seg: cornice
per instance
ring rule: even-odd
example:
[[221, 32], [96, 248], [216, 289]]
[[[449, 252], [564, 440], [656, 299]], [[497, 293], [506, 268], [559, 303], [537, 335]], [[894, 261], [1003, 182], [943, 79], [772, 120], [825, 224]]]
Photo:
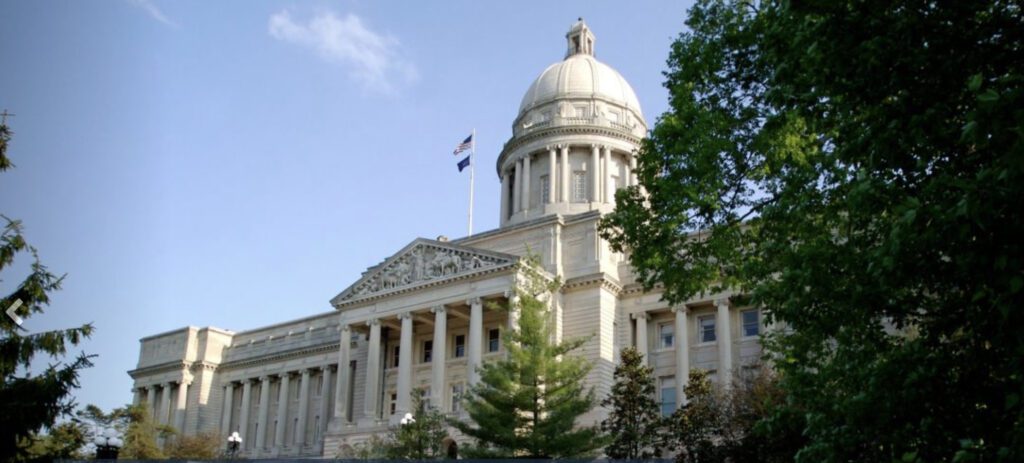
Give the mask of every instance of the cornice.
[[126, 371], [134, 379], [139, 379], [142, 377], [157, 374], [187, 370], [191, 369], [193, 362], [189, 362], [184, 360], [175, 360], [171, 361]]
[[218, 372], [225, 372], [237, 369], [284, 360], [327, 352], [337, 352], [340, 347], [339, 341], [313, 346], [302, 347], [285, 351], [276, 351], [264, 356], [258, 356], [226, 362], [219, 365]]
[[594, 273], [596, 274], [587, 275], [570, 279], [565, 282], [561, 289], [561, 293], [567, 293], [589, 288], [599, 287], [607, 290], [618, 297], [622, 290], [622, 286], [616, 281], [604, 273]]
[[516, 268], [518, 262], [514, 262], [506, 264], [493, 266], [467, 273], [453, 275], [449, 277], [441, 279], [431, 280], [412, 285], [400, 287], [369, 294], [340, 302], [334, 304], [335, 309], [339, 310], [348, 307], [361, 305], [370, 302], [390, 298], [399, 295], [420, 291], [424, 289], [440, 286], [459, 281], [475, 279], [489, 275], [508, 272]]

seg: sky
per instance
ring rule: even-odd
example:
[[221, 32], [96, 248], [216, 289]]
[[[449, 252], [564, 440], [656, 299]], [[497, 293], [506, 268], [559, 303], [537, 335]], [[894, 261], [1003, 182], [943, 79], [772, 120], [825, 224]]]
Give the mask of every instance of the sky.
[[[508, 137], [523, 93], [545, 67], [565, 57], [565, 32], [581, 15], [594, 32], [596, 57], [619, 71], [635, 89], [649, 126], [668, 108], [662, 75], [671, 42], [682, 32], [689, 2], [553, 1], [480, 2], [314, 1], [0, 1], [0, 109], [14, 114], [7, 123], [15, 133], [7, 153], [17, 167], [0, 175], [0, 214], [22, 220], [27, 238], [51, 271], [67, 276], [46, 312], [24, 321], [28, 333], [93, 323], [97, 331], [76, 350], [96, 355], [95, 366], [83, 372], [76, 402], [108, 409], [131, 402], [131, 371], [139, 359], [139, 338], [188, 326], [210, 326], [239, 331], [333, 310], [328, 301], [372, 267], [418, 237], [465, 236], [469, 188], [468, 172], [458, 173], [452, 149], [475, 128], [477, 137], [474, 231], [497, 228], [499, 209], [496, 158]], [[0, 294], [9, 294], [27, 273], [28, 255], [0, 274]]]

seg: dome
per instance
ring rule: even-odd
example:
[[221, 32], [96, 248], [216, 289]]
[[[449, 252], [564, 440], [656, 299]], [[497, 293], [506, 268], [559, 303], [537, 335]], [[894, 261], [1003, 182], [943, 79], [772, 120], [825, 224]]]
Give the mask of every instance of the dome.
[[519, 110], [520, 116], [532, 109], [553, 101], [563, 99], [580, 99], [603, 100], [611, 104], [631, 110], [639, 119], [643, 120], [639, 102], [633, 89], [617, 71], [593, 57], [595, 37], [581, 18], [566, 35], [568, 47], [565, 59], [549, 66], [533, 81], [523, 98]]
[[520, 116], [535, 107], [551, 101], [563, 98], [589, 98], [604, 99], [615, 104], [632, 110], [642, 120], [642, 114], [639, 102], [633, 89], [617, 71], [589, 55], [580, 53], [571, 56], [560, 62], [551, 65], [540, 74], [529, 87], [522, 100], [519, 110]]

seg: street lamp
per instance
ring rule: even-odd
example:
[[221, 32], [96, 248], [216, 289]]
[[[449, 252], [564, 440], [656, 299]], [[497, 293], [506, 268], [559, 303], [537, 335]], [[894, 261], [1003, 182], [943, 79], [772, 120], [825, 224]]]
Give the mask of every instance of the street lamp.
[[237, 453], [242, 442], [242, 439], [237, 431], [235, 431], [227, 438], [228, 442], [228, 454], [230, 458], [234, 458]]
[[93, 443], [96, 445], [96, 459], [101, 460], [116, 460], [120, 449], [123, 445], [123, 441], [118, 437], [117, 432], [114, 428], [106, 428], [95, 436]]
[[412, 424], [416, 421], [411, 413], [406, 413], [402, 419], [400, 420], [400, 424], [403, 425]]

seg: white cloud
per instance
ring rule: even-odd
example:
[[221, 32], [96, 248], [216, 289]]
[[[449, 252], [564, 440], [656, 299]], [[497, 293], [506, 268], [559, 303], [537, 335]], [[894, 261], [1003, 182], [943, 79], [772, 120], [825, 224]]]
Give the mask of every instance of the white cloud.
[[378, 33], [368, 28], [360, 17], [350, 13], [340, 17], [329, 11], [320, 12], [304, 24], [293, 20], [289, 11], [284, 10], [270, 16], [269, 32], [274, 38], [313, 49], [325, 60], [347, 68], [351, 77], [368, 90], [392, 94], [401, 86], [414, 82], [417, 78], [417, 71], [413, 64], [401, 56], [399, 40], [391, 35]]
[[131, 4], [143, 10], [152, 18], [171, 27], [177, 28], [179, 25], [170, 19], [150, 0], [126, 0]]

